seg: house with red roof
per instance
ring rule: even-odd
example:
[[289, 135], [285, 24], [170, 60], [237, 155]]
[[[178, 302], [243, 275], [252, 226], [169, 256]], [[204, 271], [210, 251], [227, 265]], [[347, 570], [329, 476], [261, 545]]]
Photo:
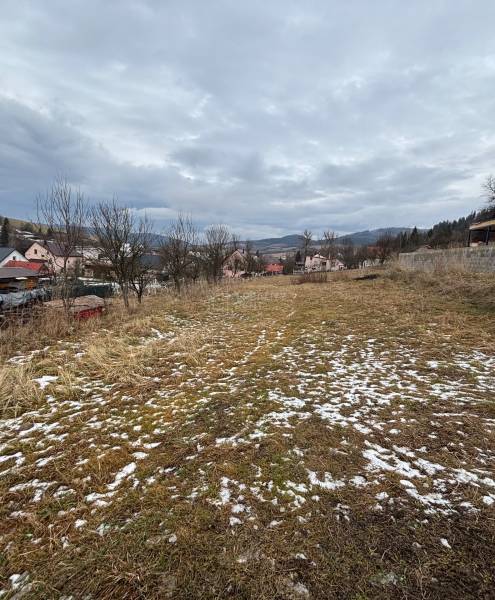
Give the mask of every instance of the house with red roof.
[[279, 275], [283, 274], [283, 265], [279, 263], [270, 263], [265, 265], [264, 270], [266, 274], [271, 275]]
[[64, 263], [68, 271], [76, 271], [78, 267], [82, 265], [83, 257], [79, 250], [75, 250], [68, 252], [66, 248], [55, 242], [42, 242], [34, 241], [25, 252], [25, 258], [32, 262], [43, 262], [51, 272], [59, 273], [64, 267]]
[[44, 262], [45, 261], [26, 261], [10, 260], [3, 266], [9, 268], [20, 268], [27, 269], [31, 271], [35, 274], [39, 276], [48, 276], [51, 274], [50, 271]]
[[23, 262], [27, 260], [22, 253], [15, 248], [9, 247], [0, 247], [0, 267], [5, 267], [6, 263], [12, 260]]

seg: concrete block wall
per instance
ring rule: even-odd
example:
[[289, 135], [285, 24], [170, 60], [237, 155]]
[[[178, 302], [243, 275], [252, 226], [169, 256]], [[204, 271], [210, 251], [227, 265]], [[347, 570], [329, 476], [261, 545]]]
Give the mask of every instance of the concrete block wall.
[[408, 269], [430, 271], [452, 267], [461, 267], [469, 271], [476, 272], [495, 272], [495, 245], [488, 246], [469, 247], [441, 250], [427, 250], [410, 253], [401, 253], [399, 256], [399, 263], [401, 267]]

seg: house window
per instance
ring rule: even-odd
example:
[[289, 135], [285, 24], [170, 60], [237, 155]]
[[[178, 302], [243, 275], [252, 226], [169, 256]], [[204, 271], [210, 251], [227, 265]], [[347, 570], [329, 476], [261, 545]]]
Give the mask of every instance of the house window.
[[38, 254], [38, 250], [36, 249], [34, 249], [34, 254]]

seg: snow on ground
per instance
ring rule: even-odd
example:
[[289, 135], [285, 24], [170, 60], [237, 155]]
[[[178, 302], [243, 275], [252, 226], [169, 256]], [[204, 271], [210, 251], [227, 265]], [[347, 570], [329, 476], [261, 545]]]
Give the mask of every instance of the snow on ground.
[[[235, 529], [248, 522], [258, 528], [260, 506], [269, 503], [278, 516], [265, 525], [274, 528], [295, 517], [307, 522], [324, 494], [335, 494], [333, 513], [336, 520], [353, 518], [352, 501], [365, 491], [370, 497], [369, 511], [391, 511], [406, 506], [421, 519], [429, 515], [471, 515], [495, 503], [494, 451], [486, 441], [495, 430], [495, 419], [480, 409], [495, 389], [495, 357], [476, 351], [456, 351], [446, 360], [430, 357], [427, 349], [410, 348], [407, 338], [382, 341], [353, 334], [339, 336], [326, 321], [294, 330], [290, 329], [290, 314], [271, 332], [262, 323], [242, 357], [224, 366], [225, 348], [236, 348], [244, 332], [238, 331], [235, 313], [213, 332], [207, 346], [208, 360], [195, 366], [169, 356], [164, 376], [153, 378], [154, 385], [145, 397], [122, 393], [117, 386], [80, 375], [77, 398], [56, 399], [57, 377], [44, 375], [36, 379], [46, 396], [40, 408], [0, 422], [0, 483], [6, 490], [4, 509], [8, 524], [0, 541], [5, 546], [18, 523], [36, 513], [40, 505], [58, 502], [61, 510], [52, 513], [51, 521], [73, 519], [72, 531], [87, 530], [89, 520], [100, 536], [106, 535], [112, 528], [97, 516], [135, 490], [143, 497], [159, 485], [173, 504], [192, 504], [201, 498], [226, 514], [226, 526]], [[243, 467], [235, 477], [222, 474], [223, 466], [233, 450]], [[166, 344], [175, 337], [152, 329], [142, 344]], [[262, 445], [276, 442], [281, 450], [271, 461], [261, 454]], [[11, 582], [12, 588], [29, 579], [23, 573]], [[167, 531], [169, 543], [177, 542], [176, 532]], [[312, 428], [320, 433], [316, 440], [306, 433]], [[66, 529], [65, 543], [71, 544], [71, 528]], [[443, 537], [439, 543], [447, 550], [452, 545]], [[472, 431], [477, 433], [475, 447], [471, 439]], [[170, 445], [177, 450], [172, 462]]]

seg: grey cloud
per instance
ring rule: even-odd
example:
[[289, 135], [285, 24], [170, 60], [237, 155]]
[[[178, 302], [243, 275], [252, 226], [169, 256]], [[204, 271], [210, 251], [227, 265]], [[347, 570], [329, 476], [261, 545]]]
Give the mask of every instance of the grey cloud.
[[440, 219], [459, 216], [480, 205], [480, 180], [494, 168], [495, 140], [488, 127], [495, 109], [495, 41], [492, 34], [495, 6], [490, 0], [422, 1], [407, 4], [384, 0], [371, 3], [316, 0], [304, 4], [291, 0], [249, 3], [140, 0], [124, 0], [120, 2], [4, 0], [0, 30], [0, 212], [30, 217], [36, 193], [45, 189], [56, 174], [63, 173], [95, 200], [114, 195], [139, 210], [147, 210], [162, 228], [178, 209], [190, 211], [201, 225], [222, 220], [246, 235], [274, 235], [327, 226], [346, 231], [391, 225], [429, 225]]

